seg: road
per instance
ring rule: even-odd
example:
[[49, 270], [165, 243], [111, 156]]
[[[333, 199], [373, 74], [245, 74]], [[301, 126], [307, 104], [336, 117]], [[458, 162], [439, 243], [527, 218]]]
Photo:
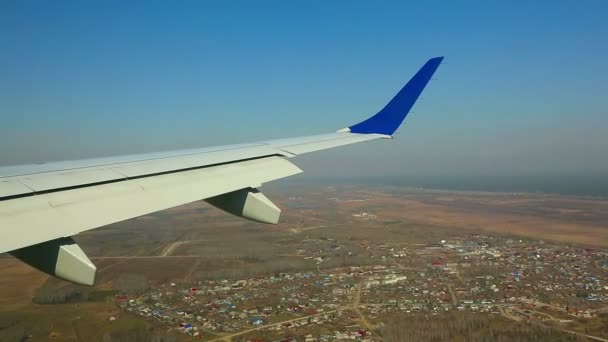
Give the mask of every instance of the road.
[[164, 257], [171, 256], [175, 249], [185, 244], [197, 243], [201, 242], [205, 242], [208, 240], [204, 240], [201, 239], [197, 240], [192, 240], [176, 241], [170, 244], [166, 247], [162, 251], [159, 256]]
[[400, 263], [395, 260], [393, 262], [400, 270], [404, 270], [417, 271], [421, 269], [422, 268], [406, 267], [404, 266]]
[[108, 259], [142, 259], [165, 258], [197, 258], [200, 256], [194, 255], [172, 255], [175, 250], [182, 245], [194, 243], [205, 242], [209, 240], [204, 240], [200, 239], [198, 240], [191, 240], [175, 241], [169, 244], [163, 249], [159, 255], [143, 256], [102, 256], [92, 257], [89, 259], [95, 259], [99, 260]]
[[316, 314], [299, 317], [275, 323], [264, 325], [258, 327], [252, 328], [232, 334], [223, 336], [210, 341], [222, 341], [220, 340], [228, 341], [235, 337], [252, 332], [256, 331], [280, 326], [286, 323], [293, 323], [297, 321], [306, 320], [310, 318], [321, 316], [328, 314], [344, 311], [345, 310], [354, 309], [354, 305], [347, 305], [349, 306], [344, 306], [337, 309], [324, 312]]
[[361, 281], [357, 286], [357, 288], [354, 297], [353, 295], [353, 299], [352, 306], [353, 306], [356, 313], [358, 314], [366, 328], [370, 331], [373, 330], [373, 327], [367, 320], [360, 310], [361, 297], [362, 287], [363, 283]]
[[303, 231], [317, 229], [321, 228], [325, 228], [327, 226], [323, 225], [319, 225], [321, 226], [315, 226], [299, 228], [294, 228], [288, 229], [293, 233], [300, 233]]
[[160, 256], [106, 256], [94, 257], [90, 257], [90, 259], [94, 260], [115, 259], [146, 259], [165, 258], [200, 258], [200, 256], [194, 255], [173, 256], [169, 255], [168, 256], [164, 256], [158, 255]]
[[601, 338], [596, 336], [589, 335], [582, 333], [581, 333], [574, 331], [563, 329], [561, 329], [561, 331], [575, 335], [580, 336], [581, 336], [594, 340], [599, 341], [608, 342], [608, 339]]
[[521, 321], [521, 318], [511, 315], [510, 310], [507, 308], [502, 306], [498, 306], [498, 309], [501, 314], [505, 317], [507, 318], [518, 322]]
[[600, 308], [597, 309], [591, 310], [589, 311], [593, 312], [608, 312], [608, 306]]
[[[566, 329], [562, 329], [558, 327], [550, 327], [546, 325], [536, 321], [532, 320], [528, 320], [530, 323], [547, 328], [552, 328], [571, 334], [588, 338], [597, 341], [608, 342], [608, 340], [600, 337], [586, 334]], [[504, 306], [498, 306], [500, 313], [505, 317], [512, 320], [520, 322], [521, 318], [511, 315], [510, 310], [527, 316], [523, 310]], [[554, 317], [550, 315], [532, 310], [530, 310], [535, 312], [546, 316], [554, 320], [558, 320]]]
[[453, 288], [452, 284], [448, 284], [448, 290], [451, 296], [452, 302], [452, 303], [454, 306], [458, 304], [458, 301], [454, 291]]
[[371, 324], [367, 321], [363, 314], [359, 311], [362, 287], [363, 283], [358, 283], [356, 291], [353, 297], [353, 300], [351, 305], [344, 306], [337, 309], [315, 314], [290, 319], [275, 323], [263, 325], [258, 327], [252, 328], [232, 334], [222, 336], [210, 341], [229, 341], [233, 338], [252, 332], [256, 331], [280, 326], [286, 323], [293, 323], [297, 321], [306, 320], [310, 318], [321, 316], [328, 314], [340, 312], [346, 310], [354, 310], [360, 317], [364, 324], [368, 330], [372, 330], [373, 328]]
[[195, 259], [195, 260], [193, 264], [190, 268], [188, 272], [184, 278], [184, 283], [187, 283], [191, 281], [192, 276], [197, 269], [199, 267], [201, 263], [201, 259]]

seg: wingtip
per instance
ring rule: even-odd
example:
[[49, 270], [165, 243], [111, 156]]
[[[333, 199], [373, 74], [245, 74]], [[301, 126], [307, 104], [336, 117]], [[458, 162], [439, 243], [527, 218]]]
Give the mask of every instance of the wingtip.
[[359, 123], [349, 127], [351, 133], [373, 134], [372, 133], [388, 135], [393, 135], [408, 114], [418, 98], [443, 60], [444, 56], [440, 56], [429, 59], [385, 107], [373, 116]]
[[425, 63], [435, 64], [433, 63], [441, 64], [445, 57], [443, 56], [436, 56], [438, 57], [433, 57], [426, 61], [428, 62]]

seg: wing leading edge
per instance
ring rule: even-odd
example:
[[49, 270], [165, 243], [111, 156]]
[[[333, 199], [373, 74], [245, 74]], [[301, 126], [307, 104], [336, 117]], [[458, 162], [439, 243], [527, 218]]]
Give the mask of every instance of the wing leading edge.
[[131, 218], [199, 200], [205, 200], [215, 206], [232, 214], [260, 222], [277, 223], [281, 210], [256, 189], [264, 183], [299, 173], [300, 169], [286, 159], [301, 154], [366, 141], [391, 138], [407, 115], [443, 58], [430, 59], [381, 111], [366, 120], [335, 133], [304, 137], [265, 141], [255, 143], [178, 151], [0, 168], [0, 253], [8, 252], [25, 262], [47, 273], [76, 283], [92, 285], [95, 280], [95, 266], [71, 238], [75, 234]]

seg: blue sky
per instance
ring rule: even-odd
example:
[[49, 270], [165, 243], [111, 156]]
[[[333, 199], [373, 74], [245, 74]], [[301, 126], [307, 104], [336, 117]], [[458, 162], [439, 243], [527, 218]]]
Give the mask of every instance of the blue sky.
[[330, 132], [360, 121], [380, 109], [429, 57], [447, 57], [394, 141], [365, 144], [302, 157], [298, 164], [311, 176], [331, 175], [412, 177], [416, 176], [569, 173], [608, 173], [608, 57], [607, 1], [405, 1], [194, 1], [168, 2], [116, 1], [94, 2], [72, 1], [0, 1], [0, 165], [25, 163], [235, 143]]

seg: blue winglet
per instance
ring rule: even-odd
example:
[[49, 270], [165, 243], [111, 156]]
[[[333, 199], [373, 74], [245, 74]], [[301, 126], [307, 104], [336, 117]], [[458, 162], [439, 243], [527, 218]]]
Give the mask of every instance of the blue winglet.
[[396, 131], [411, 109], [421, 93], [442, 61], [444, 57], [438, 57], [428, 60], [424, 65], [386, 106], [375, 115], [361, 122], [349, 127], [350, 132], [355, 133], [371, 134], [372, 133], [391, 135]]

